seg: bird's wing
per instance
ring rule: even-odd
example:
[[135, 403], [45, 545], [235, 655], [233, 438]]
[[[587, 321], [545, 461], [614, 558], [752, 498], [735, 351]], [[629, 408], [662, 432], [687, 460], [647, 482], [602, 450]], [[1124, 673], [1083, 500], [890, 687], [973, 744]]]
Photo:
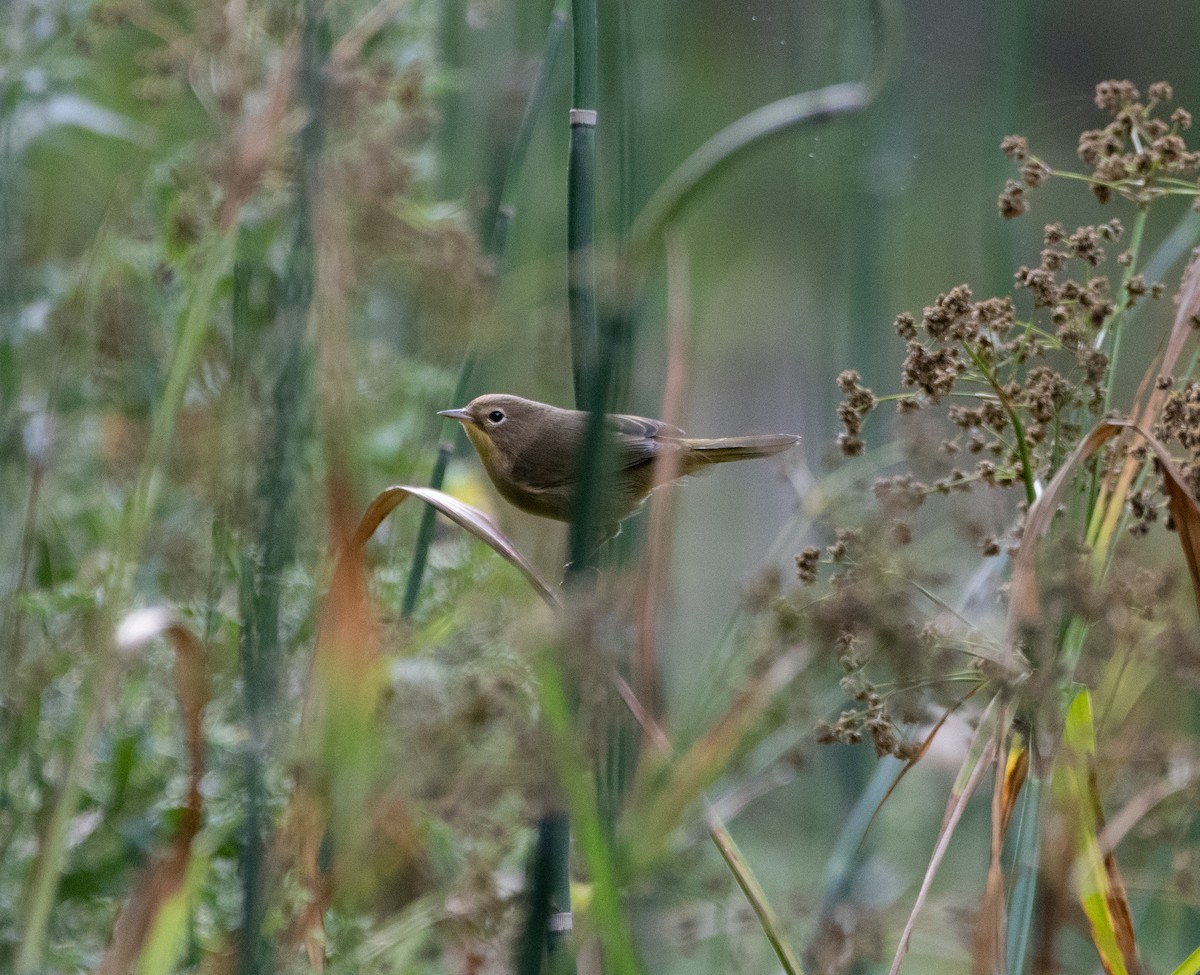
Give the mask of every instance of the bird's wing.
[[614, 414], [610, 416], [610, 425], [614, 432], [618, 447], [624, 459], [624, 467], [633, 467], [651, 460], [660, 454], [664, 446], [684, 437], [684, 432], [677, 427], [658, 420], [628, 414]]

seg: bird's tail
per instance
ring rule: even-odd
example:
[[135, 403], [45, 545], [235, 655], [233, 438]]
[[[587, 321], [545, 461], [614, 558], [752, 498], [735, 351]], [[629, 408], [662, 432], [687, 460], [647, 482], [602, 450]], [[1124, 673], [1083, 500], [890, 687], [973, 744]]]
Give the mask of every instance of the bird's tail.
[[801, 440], [797, 435], [752, 435], [736, 437], [709, 439], [687, 439], [687, 468], [695, 470], [709, 465], [771, 456], [782, 452], [796, 445]]

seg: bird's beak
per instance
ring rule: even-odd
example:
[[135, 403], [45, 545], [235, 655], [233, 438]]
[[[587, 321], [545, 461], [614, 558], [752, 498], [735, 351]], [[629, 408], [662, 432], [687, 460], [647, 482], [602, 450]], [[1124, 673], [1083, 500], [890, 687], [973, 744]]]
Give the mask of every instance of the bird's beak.
[[474, 422], [472, 416], [464, 409], [454, 409], [439, 411], [438, 415], [453, 419], [465, 423]]

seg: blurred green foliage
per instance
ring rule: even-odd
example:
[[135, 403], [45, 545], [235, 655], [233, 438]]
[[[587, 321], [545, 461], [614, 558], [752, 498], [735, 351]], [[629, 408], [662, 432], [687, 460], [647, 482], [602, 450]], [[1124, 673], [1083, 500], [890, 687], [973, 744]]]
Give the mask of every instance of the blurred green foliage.
[[[172, 649], [153, 640], [129, 656], [113, 643], [116, 624], [135, 607], [171, 605], [207, 647], [203, 827], [191, 847], [190, 903], [161, 971], [307, 971], [305, 905], [320, 904], [327, 972], [503, 972], [512, 961], [534, 818], [559, 796], [535, 678], [535, 655], [560, 637], [517, 574], [478, 543], [441, 525], [414, 615], [400, 614], [418, 515], [404, 507], [367, 550], [371, 595], [381, 615], [363, 685], [380, 693], [346, 746], [348, 763], [371, 747], [361, 776], [376, 861], [329, 893], [320, 886], [339, 850], [309, 848], [315, 877], [289, 843], [305, 833], [299, 796], [332, 788], [338, 753], [314, 759], [303, 725], [339, 526], [386, 485], [427, 479], [464, 349], [473, 341], [481, 359], [473, 391], [502, 390], [567, 404], [571, 388], [565, 261], [568, 67], [562, 57], [518, 182], [507, 253], [493, 264], [485, 241], [549, 20], [549, 2], [178, 3], [173, 0], [15, 0], [0, 8], [0, 620], [0, 969], [61, 973], [100, 969], [120, 912], [179, 829], [189, 771]], [[1181, 0], [1140, 9], [935, 2], [906, 5], [894, 72], [867, 111], [763, 145], [713, 185], [679, 221], [693, 281], [683, 417], [698, 436], [783, 428], [805, 435], [807, 506], [795, 520], [796, 486], [773, 472], [720, 471], [679, 491], [679, 529], [659, 625], [666, 724], [679, 754], [695, 744], [763, 664], [801, 640], [770, 607], [811, 524], [872, 478], [874, 466], [849, 463], [828, 495], [838, 372], [853, 364], [871, 385], [891, 388], [902, 351], [889, 322], [966, 279], [1007, 291], [1013, 266], [1037, 254], [1040, 220], [1001, 226], [994, 201], [1008, 171], [997, 142], [1017, 128], [1037, 138], [1044, 156], [1070, 161], [1079, 128], [1093, 126], [1092, 85], [1101, 78], [1173, 79], [1181, 104], [1200, 104], [1193, 66], [1200, 8]], [[679, 162], [721, 128], [773, 99], [863, 76], [875, 52], [868, 4], [755, 1], [601, 5], [598, 197], [601, 279], [609, 277], [620, 234]], [[706, 781], [795, 946], [811, 945], [838, 872], [827, 860], [875, 765], [863, 749], [811, 749], [811, 727], [843, 703], [831, 652], [760, 714]], [[622, 899], [646, 971], [775, 971], [771, 948], [689, 805]], [[881, 813], [846, 894], [867, 918], [849, 941], [861, 971], [889, 950], [935, 836], [949, 773], [932, 760], [917, 768]], [[950, 893], [916, 964], [931, 972], [965, 970], [955, 913], [980, 890], [989, 834], [983, 809], [968, 818], [941, 881]], [[666, 369], [665, 280], [657, 261], [639, 297], [630, 410], [655, 414]], [[564, 536], [493, 501], [470, 458], [451, 464], [448, 490], [489, 511], [552, 578], [562, 567]], [[624, 641], [606, 632], [592, 659], [568, 663], [596, 717], [579, 744], [588, 759], [622, 747], [604, 724], [622, 709], [602, 687]], [[1200, 936], [1187, 886], [1151, 923], [1164, 944], [1154, 964], [1173, 964]], [[965, 548], [938, 525], [910, 558], [952, 580]], [[1150, 883], [1193, 870], [1194, 828], [1178, 848], [1146, 854]], [[1086, 205], [1052, 187], [1034, 205], [1069, 225]], [[1131, 384], [1153, 352], [1154, 336], [1131, 334], [1124, 382]], [[45, 856], [55, 808], [67, 810], [60, 862]], [[53, 896], [44, 925], [31, 920], [39, 876]], [[1179, 214], [1154, 215], [1146, 234], [1152, 252]], [[1061, 961], [1082, 972], [1094, 963], [1069, 939]], [[163, 411], [173, 369], [183, 369], [176, 414]], [[585, 883], [578, 930], [595, 931]]]

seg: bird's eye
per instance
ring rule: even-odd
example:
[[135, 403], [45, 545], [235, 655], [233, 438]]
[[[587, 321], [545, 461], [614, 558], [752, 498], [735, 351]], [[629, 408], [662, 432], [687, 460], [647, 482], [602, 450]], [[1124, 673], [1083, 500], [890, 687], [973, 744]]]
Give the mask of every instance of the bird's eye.
[[497, 425], [505, 419], [505, 413], [498, 409], [490, 412], [488, 416], [489, 421]]

